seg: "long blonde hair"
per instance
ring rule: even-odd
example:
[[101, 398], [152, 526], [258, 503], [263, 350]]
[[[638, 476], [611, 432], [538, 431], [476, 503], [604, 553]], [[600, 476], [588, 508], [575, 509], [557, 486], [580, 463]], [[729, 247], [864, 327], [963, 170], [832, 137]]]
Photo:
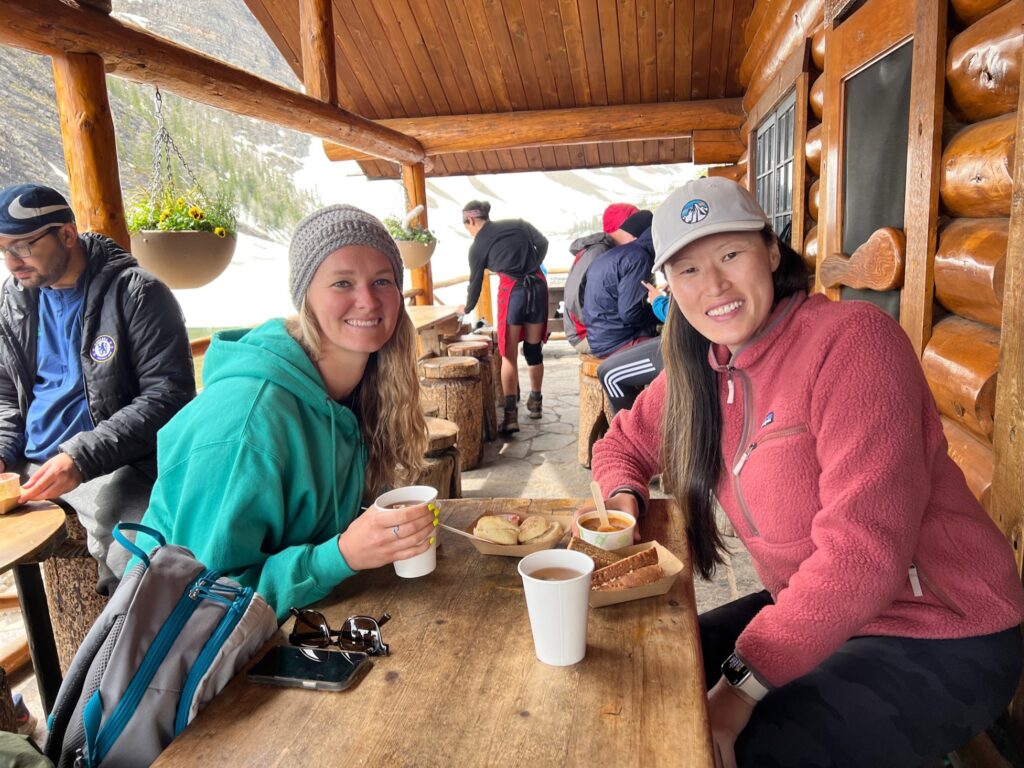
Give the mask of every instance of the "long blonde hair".
[[[354, 406], [361, 435], [368, 449], [368, 462], [366, 474], [366, 497], [372, 499], [388, 488], [413, 483], [425, 467], [424, 456], [428, 442], [427, 425], [420, 406], [420, 388], [416, 365], [416, 337], [414, 327], [404, 305], [400, 303], [398, 319], [394, 333], [379, 351], [371, 354], [362, 378], [355, 391]], [[288, 320], [288, 331], [303, 347], [314, 363], [321, 358], [321, 330], [312, 312], [304, 298], [298, 317]]]

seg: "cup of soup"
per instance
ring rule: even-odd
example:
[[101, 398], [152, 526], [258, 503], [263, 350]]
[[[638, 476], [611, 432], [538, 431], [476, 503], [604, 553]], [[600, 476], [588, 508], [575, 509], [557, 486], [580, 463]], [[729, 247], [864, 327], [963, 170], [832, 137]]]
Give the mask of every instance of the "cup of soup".
[[602, 526], [599, 513], [595, 510], [582, 513], [577, 519], [577, 526], [579, 530], [579, 536], [588, 543], [606, 550], [615, 550], [633, 544], [633, 538], [636, 521], [634, 517], [624, 512], [613, 510], [607, 510], [610, 525], [606, 528]]

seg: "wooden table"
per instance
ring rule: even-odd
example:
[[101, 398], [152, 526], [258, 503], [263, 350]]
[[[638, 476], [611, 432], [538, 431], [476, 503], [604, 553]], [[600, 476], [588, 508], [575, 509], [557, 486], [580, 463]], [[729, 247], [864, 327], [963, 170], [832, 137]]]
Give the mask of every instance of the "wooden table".
[[456, 308], [436, 305], [407, 306], [407, 311], [417, 331], [419, 346], [418, 355], [421, 359], [425, 357], [442, 355], [441, 337], [453, 333], [458, 330], [461, 322]]
[[[559, 668], [542, 665], [535, 656], [516, 558], [479, 555], [467, 539], [443, 533], [437, 571], [429, 576], [404, 582], [388, 567], [358, 574], [317, 606], [336, 627], [350, 614], [393, 614], [382, 630], [393, 654], [374, 660], [374, 667], [353, 691], [330, 693], [257, 685], [238, 675], [163, 754], [156, 765], [295, 766], [379, 765], [396, 766], [597, 766], [712, 766], [712, 760], [692, 581], [687, 568], [667, 595], [590, 611], [587, 657], [574, 667]], [[463, 528], [484, 511], [572, 510], [576, 500], [447, 500], [442, 502], [442, 520]], [[643, 536], [657, 539], [682, 558], [686, 553], [681, 517], [662, 501], [654, 501]]]
[[27, 504], [0, 517], [0, 573], [13, 569], [34, 670], [44, 709], [48, 714], [52, 709], [62, 680], [45, 593], [38, 564], [65, 536], [65, 512], [53, 502], [41, 501]]

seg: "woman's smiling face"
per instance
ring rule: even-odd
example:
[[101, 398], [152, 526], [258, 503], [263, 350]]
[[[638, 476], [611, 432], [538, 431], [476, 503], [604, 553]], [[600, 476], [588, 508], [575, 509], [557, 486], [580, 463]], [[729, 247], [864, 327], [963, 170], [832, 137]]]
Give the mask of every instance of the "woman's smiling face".
[[360, 244], [343, 247], [331, 253], [318, 268], [311, 281], [307, 296], [307, 302], [320, 328], [322, 349], [326, 354], [332, 348], [338, 352], [367, 356], [381, 349], [393, 334], [396, 327], [402, 298], [401, 289], [396, 283], [393, 266], [387, 256], [374, 248]]
[[681, 249], [664, 266], [673, 297], [687, 321], [702, 335], [714, 343], [723, 344], [733, 352], [762, 329], [771, 313], [774, 297], [772, 274], [780, 264], [780, 253], [777, 243], [766, 244], [760, 231], [748, 232], [732, 232], [709, 235], [693, 242]]

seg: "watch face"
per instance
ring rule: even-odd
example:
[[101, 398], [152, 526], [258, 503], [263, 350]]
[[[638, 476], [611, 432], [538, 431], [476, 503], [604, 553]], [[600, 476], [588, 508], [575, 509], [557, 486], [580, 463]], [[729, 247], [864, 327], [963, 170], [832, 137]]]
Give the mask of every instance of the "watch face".
[[727, 682], [734, 686], [741, 684], [746, 677], [750, 674], [749, 670], [746, 666], [735, 654], [731, 654], [722, 664], [721, 671]]

